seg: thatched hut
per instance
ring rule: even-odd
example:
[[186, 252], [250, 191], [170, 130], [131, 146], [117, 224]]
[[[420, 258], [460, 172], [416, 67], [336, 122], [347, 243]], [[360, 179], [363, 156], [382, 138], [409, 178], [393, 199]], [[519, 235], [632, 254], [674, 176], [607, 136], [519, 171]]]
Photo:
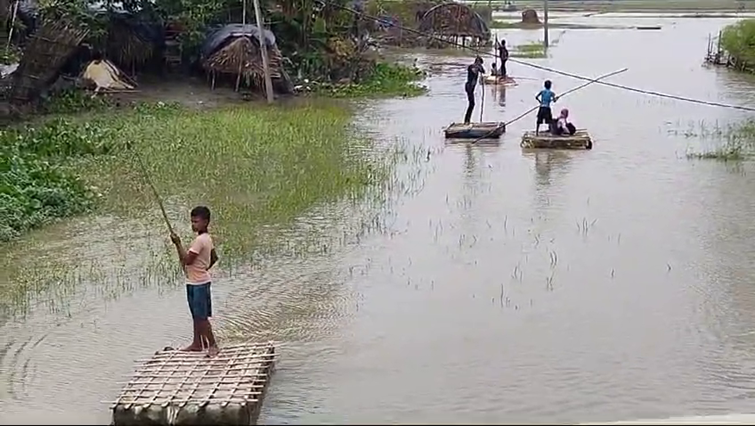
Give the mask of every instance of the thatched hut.
[[426, 34], [431, 34], [435, 37], [458, 43], [460, 40], [463, 45], [468, 37], [473, 43], [480, 44], [488, 42], [491, 36], [491, 32], [482, 17], [468, 6], [460, 3], [452, 2], [435, 6], [431, 8], [426, 12], [421, 21], [419, 27], [419, 31]]
[[292, 93], [293, 85], [283, 67], [283, 57], [277, 46], [274, 34], [267, 30], [260, 31], [257, 26], [248, 24], [229, 24], [217, 29], [208, 35], [201, 50], [202, 66], [211, 79], [214, 89], [216, 77], [221, 76], [231, 76], [236, 78], [236, 91], [243, 82], [253, 89], [264, 90], [264, 71], [261, 57], [260, 46], [264, 42], [267, 48], [270, 72], [273, 83], [274, 90], [280, 93]]
[[44, 21], [38, 30], [34, 32], [17, 69], [13, 74], [13, 80], [10, 95], [10, 102], [16, 105], [23, 105], [37, 100], [39, 96], [58, 76], [60, 70], [73, 54], [87, 35], [89, 31], [61, 19]]
[[522, 20], [521, 22], [525, 24], [540, 24], [540, 21], [537, 12], [533, 9], [527, 9], [523, 11], [522, 12]]
[[110, 12], [108, 17], [109, 25], [104, 45], [105, 55], [121, 67], [135, 74], [137, 69], [143, 66], [153, 59], [158, 58], [158, 54], [165, 48], [165, 33], [164, 26], [152, 21], [144, 19], [137, 15], [126, 12]]

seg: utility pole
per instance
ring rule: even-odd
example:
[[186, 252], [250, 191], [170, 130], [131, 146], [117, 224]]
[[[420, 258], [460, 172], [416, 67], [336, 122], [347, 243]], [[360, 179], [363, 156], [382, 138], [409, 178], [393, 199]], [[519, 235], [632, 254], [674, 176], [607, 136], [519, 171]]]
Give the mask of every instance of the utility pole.
[[270, 74], [267, 47], [266, 43], [265, 30], [262, 25], [260, 8], [259, 4], [259, 0], [254, 0], [254, 6], [257, 26], [260, 32], [260, 38], [259, 36], [261, 54], [263, 65], [267, 99], [268, 104], [273, 103], [273, 88]]
[[548, 23], [549, 7], [549, 0], [544, 0], [544, 27], [543, 25], [544, 31], [544, 49], [546, 52], [549, 46], [549, 27]]

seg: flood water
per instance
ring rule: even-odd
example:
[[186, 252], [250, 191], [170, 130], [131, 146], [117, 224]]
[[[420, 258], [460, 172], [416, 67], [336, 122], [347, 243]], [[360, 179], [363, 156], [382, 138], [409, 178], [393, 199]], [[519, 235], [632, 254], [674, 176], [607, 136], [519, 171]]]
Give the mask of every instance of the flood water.
[[[216, 321], [222, 338], [281, 339], [280, 360], [259, 422], [265, 423], [450, 423], [589, 422], [753, 411], [755, 391], [755, 253], [752, 165], [688, 160], [684, 152], [716, 145], [694, 135], [746, 116], [741, 111], [677, 102], [594, 85], [561, 99], [578, 127], [588, 128], [596, 146], [589, 152], [523, 152], [518, 145], [521, 133], [534, 127], [534, 115], [512, 124], [498, 145], [446, 144], [441, 128], [462, 118], [465, 108], [463, 67], [464, 57], [419, 56], [421, 65], [435, 64], [427, 96], [370, 103], [358, 122], [384, 146], [402, 144], [418, 155], [399, 167], [397, 188], [390, 205], [374, 218], [327, 207], [301, 219], [299, 226], [323, 229], [331, 248], [326, 254], [268, 259], [248, 270], [220, 275], [215, 286]], [[67, 310], [52, 310], [43, 304], [22, 319], [9, 320], [0, 327], [0, 417], [2, 423], [102, 424], [111, 418], [103, 401], [114, 399], [135, 361], [166, 345], [189, 339], [189, 319], [182, 286], [136, 286], [136, 290], [106, 302], [93, 291], [60, 296], [70, 302]], [[641, 18], [641, 23], [656, 20], [662, 31], [609, 30], [553, 30], [550, 58], [532, 62], [594, 77], [628, 66], [629, 71], [611, 80], [625, 85], [727, 103], [751, 104], [755, 96], [753, 79], [701, 66], [708, 38], [730, 19]], [[106, 263], [112, 258], [126, 259], [137, 276], [140, 242], [106, 237], [117, 226], [102, 218], [96, 228], [84, 219], [70, 224], [45, 255], [55, 257], [75, 249]], [[509, 120], [530, 107], [543, 78], [551, 78], [558, 94], [583, 82], [510, 63], [509, 71], [521, 83], [502, 92], [486, 88], [483, 120]], [[512, 45], [541, 38], [540, 31], [508, 31], [500, 34]]]

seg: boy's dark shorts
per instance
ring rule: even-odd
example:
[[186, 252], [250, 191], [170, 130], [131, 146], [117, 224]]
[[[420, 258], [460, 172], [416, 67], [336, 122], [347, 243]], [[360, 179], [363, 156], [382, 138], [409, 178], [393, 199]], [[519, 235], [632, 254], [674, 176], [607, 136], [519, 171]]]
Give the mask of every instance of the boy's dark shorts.
[[205, 320], [212, 317], [211, 286], [211, 282], [208, 282], [204, 284], [186, 284], [187, 294], [187, 298], [192, 318], [196, 320]]
[[542, 107], [542, 106], [538, 109], [537, 116], [537, 125], [539, 125], [543, 123], [549, 124], [553, 121], [551, 109], [550, 107]]

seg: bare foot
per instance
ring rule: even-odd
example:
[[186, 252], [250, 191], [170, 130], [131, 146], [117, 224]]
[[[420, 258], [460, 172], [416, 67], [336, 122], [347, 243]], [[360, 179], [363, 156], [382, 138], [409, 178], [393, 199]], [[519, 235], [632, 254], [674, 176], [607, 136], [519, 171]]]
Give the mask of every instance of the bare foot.
[[216, 346], [212, 346], [214, 347], [210, 347], [208, 350], [207, 356], [211, 358], [217, 356], [219, 352], [219, 348]]

